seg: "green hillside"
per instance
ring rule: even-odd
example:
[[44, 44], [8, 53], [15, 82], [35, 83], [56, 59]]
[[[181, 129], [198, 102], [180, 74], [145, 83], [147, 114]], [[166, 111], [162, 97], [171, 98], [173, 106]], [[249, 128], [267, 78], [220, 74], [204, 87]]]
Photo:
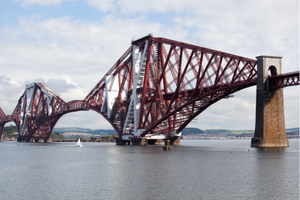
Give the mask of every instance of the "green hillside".
[[84, 133], [87, 133], [95, 135], [112, 135], [116, 134], [116, 131], [115, 130], [111, 130], [99, 129], [95, 130], [84, 128], [72, 127], [68, 127], [66, 128], [55, 128], [54, 127], [53, 132], [57, 132], [62, 134], [66, 132]]
[[197, 128], [186, 128], [181, 132], [182, 136], [187, 135], [198, 134], [202, 134], [203, 132], [201, 129]]
[[14, 133], [18, 133], [18, 130], [16, 126], [11, 126], [13, 125], [5, 127], [4, 128], [2, 132], [5, 134], [6, 133], [8, 135], [12, 135]]
[[52, 132], [50, 137], [53, 139], [65, 139], [64, 135], [60, 134], [61, 133], [53, 132], [55, 133]]
[[[202, 130], [198, 128], [194, 128], [190, 127], [189, 128], [185, 128], [182, 132], [182, 136], [188, 135], [209, 134], [216, 134], [232, 136], [231, 135], [247, 136], [252, 135], [254, 134], [254, 130], [242, 130], [220, 129], [212, 129]], [[51, 137], [61, 138], [63, 133], [67, 132], [82, 133], [88, 133], [94, 135], [98, 135], [102, 136], [107, 135], [113, 135], [117, 134], [115, 130], [110, 129], [108, 130], [104, 129], [100, 129], [94, 130], [85, 128], [73, 127], [68, 127], [66, 128], [55, 128], [53, 129]], [[11, 135], [14, 133], [18, 132], [17, 127], [12, 125], [10, 126], [4, 127], [3, 132], [4, 135]], [[288, 135], [299, 135], [299, 128], [288, 128], [290, 129], [286, 129], [287, 136]]]
[[290, 129], [286, 129], [286, 132], [299, 132], [299, 128], [288, 128]]
[[254, 130], [239, 130], [223, 129], [208, 129], [204, 131], [205, 133], [210, 134], [208, 133], [215, 134], [229, 135], [236, 134], [253, 134], [254, 132]]
[[233, 133], [229, 130], [225, 129], [208, 129], [204, 131], [209, 134], [209, 133], [216, 134], [229, 134]]

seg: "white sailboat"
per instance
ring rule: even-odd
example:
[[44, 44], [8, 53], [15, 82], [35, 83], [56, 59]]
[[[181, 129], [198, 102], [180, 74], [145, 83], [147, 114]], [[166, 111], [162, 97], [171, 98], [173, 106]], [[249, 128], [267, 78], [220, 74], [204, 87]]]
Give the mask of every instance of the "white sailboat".
[[82, 147], [82, 143], [80, 141], [80, 137], [77, 142], [76, 147]]

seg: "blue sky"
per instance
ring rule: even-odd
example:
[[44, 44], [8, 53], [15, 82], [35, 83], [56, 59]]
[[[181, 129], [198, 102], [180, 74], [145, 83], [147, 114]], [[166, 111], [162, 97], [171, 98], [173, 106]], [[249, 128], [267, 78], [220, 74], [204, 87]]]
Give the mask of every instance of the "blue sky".
[[[263, 55], [282, 56], [283, 72], [299, 71], [299, 0], [253, 0], [249, 1], [231, 0], [191, 0], [187, 1], [171, 0], [134, 1], [128, 0], [0, 0], [0, 106], [7, 115], [12, 113], [26, 85], [35, 81], [43, 82], [59, 94], [66, 101], [84, 98], [130, 45], [132, 39], [138, 39], [153, 32], [154, 37], [162, 37], [185, 42], [254, 59], [258, 56]], [[219, 128], [242, 129], [254, 129], [255, 119], [255, 86], [236, 93], [234, 98], [220, 101], [198, 116], [197, 122], [189, 125], [202, 129]], [[58, 122], [57, 127], [77, 126], [95, 129], [104, 128], [111, 129], [110, 125], [98, 114], [94, 112], [79, 112], [66, 115]], [[299, 87], [295, 86], [284, 89], [286, 128], [299, 127]]]

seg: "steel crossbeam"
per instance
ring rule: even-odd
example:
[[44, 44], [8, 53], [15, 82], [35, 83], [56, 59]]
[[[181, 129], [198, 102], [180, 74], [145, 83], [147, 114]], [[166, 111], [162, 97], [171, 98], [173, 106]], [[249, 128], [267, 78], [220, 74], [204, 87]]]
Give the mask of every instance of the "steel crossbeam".
[[269, 87], [273, 89], [285, 87], [290, 86], [299, 85], [299, 70], [298, 72], [294, 72], [278, 75], [269, 77]]

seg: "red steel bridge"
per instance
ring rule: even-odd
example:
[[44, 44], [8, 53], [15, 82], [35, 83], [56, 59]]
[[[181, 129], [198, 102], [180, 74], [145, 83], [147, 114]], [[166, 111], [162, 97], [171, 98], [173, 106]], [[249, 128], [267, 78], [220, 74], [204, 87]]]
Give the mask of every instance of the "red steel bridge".
[[[26, 86], [26, 90], [20, 98], [15, 109], [11, 115], [6, 115], [0, 107], [0, 134], [6, 122], [14, 121], [19, 131], [19, 141], [46, 140], [50, 137], [51, 132], [60, 117], [70, 112], [85, 110], [93, 110], [102, 115], [112, 126], [119, 135], [119, 141], [124, 142], [139, 138], [154, 139], [178, 138], [183, 130], [190, 122], [207, 108], [216, 102], [238, 91], [257, 84], [257, 60], [247, 58], [227, 53], [167, 39], [154, 37], [150, 35], [132, 42], [131, 46], [119, 59], [83, 100], [78, 100], [66, 102], [57, 94], [43, 83], [35, 83]], [[278, 88], [295, 85], [299, 85], [299, 72], [277, 75], [276, 71], [270, 70], [268, 81], [270, 89], [274, 90]]]

